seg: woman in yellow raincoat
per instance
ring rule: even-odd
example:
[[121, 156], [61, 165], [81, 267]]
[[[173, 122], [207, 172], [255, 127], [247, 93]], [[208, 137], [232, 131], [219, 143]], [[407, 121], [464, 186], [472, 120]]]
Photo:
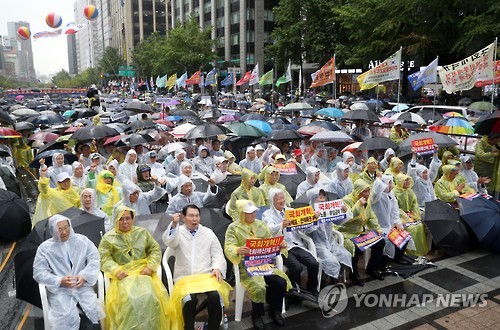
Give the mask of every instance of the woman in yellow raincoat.
[[[287, 191], [285, 186], [278, 182], [280, 177], [280, 170], [271, 165], [266, 167], [263, 171], [264, 175], [264, 184], [260, 185], [259, 188], [264, 194], [264, 196], [269, 196], [269, 190], [272, 188], [279, 189], [283, 191], [285, 195], [286, 206], [289, 207], [293, 199]], [[266, 197], [266, 205], [270, 207], [270, 201]]]
[[414, 242], [415, 242], [416, 250], [406, 250], [417, 256], [425, 256], [429, 251], [429, 246], [424, 225], [421, 221], [421, 215], [418, 203], [418, 199], [412, 188], [414, 184], [413, 178], [405, 174], [401, 173], [396, 176], [395, 181], [396, 187], [392, 190], [398, 202], [400, 210], [400, 216], [406, 231], [410, 233]]
[[443, 166], [447, 165], [451, 165], [449, 163], [449, 161], [455, 158], [455, 154], [452, 151], [446, 150], [442, 153], [441, 158], [441, 166], [439, 167], [437, 176], [436, 180], [438, 180], [443, 174]]
[[443, 174], [439, 180], [435, 183], [434, 188], [435, 194], [437, 198], [443, 201], [450, 203], [456, 203], [456, 197], [462, 194], [467, 193], [472, 193], [475, 191], [466, 184], [465, 180], [461, 180], [458, 176], [460, 170], [454, 165], [446, 165], [442, 167], [443, 171]]
[[[252, 319], [255, 329], [264, 329], [262, 318], [264, 311], [264, 302], [270, 303], [270, 317], [279, 325], [283, 325], [283, 319], [281, 315], [281, 310], [283, 298], [287, 290], [291, 288], [291, 284], [286, 274], [280, 270], [274, 269], [272, 275], [264, 276], [257, 276], [249, 277], [242, 264], [243, 256], [249, 253], [249, 248], [246, 247], [246, 240], [250, 238], [272, 238], [271, 233], [265, 222], [259, 220], [255, 221], [255, 216], [257, 208], [254, 203], [248, 200], [240, 200], [236, 201], [238, 217], [236, 221], [229, 225], [226, 231], [224, 251], [226, 256], [234, 265], [239, 265], [241, 282], [249, 294], [252, 302]], [[285, 240], [282, 245], [283, 253], [287, 253]]]
[[366, 165], [364, 171], [360, 173], [359, 178], [363, 180], [371, 186], [372, 186], [375, 181], [377, 177], [377, 173], [379, 173], [379, 166], [377, 160], [373, 157], [369, 157], [366, 163]]
[[227, 161], [228, 159], [228, 166], [227, 171], [233, 175], [241, 175], [241, 168], [235, 161], [236, 159], [234, 155], [231, 151], [227, 150], [224, 152], [224, 156]]
[[404, 163], [402, 162], [400, 158], [396, 157], [392, 157], [390, 163], [389, 168], [383, 173], [387, 175], [392, 175], [395, 181], [395, 177], [400, 173], [402, 173]]
[[254, 186], [257, 179], [257, 174], [256, 174], [250, 170], [243, 168], [242, 171], [242, 180], [240, 186], [234, 190], [230, 197], [228, 210], [228, 214], [234, 221], [238, 221], [238, 212], [236, 208], [236, 201], [244, 199], [252, 201], [258, 207], [266, 205], [266, 199], [264, 193], [258, 188]]
[[135, 211], [121, 204], [117, 209], [114, 221], [114, 228], [104, 235], [99, 245], [99, 251], [101, 258], [101, 270], [112, 280], [106, 295], [106, 329], [169, 329], [172, 316], [169, 306], [168, 292], [157, 275], [156, 271], [160, 264], [162, 256], [161, 248], [147, 229], [133, 225], [134, 221]]
[[103, 170], [99, 172], [95, 180], [95, 174], [91, 169], [88, 174], [87, 186], [96, 190], [97, 198], [97, 206], [106, 213], [108, 217], [112, 217], [113, 209], [116, 204], [120, 201], [122, 197], [121, 194], [122, 190], [120, 185], [116, 180], [114, 175], [109, 170]]

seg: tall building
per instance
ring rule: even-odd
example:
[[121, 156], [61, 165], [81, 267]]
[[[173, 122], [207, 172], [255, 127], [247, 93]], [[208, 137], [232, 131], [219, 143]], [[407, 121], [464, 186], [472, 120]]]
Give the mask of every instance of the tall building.
[[73, 76], [78, 74], [78, 57], [77, 50], [76, 35], [74, 34], [68, 34], [67, 37], [68, 60], [68, 69], [69, 67], [68, 73]]
[[[15, 71], [18, 78], [24, 80], [32, 81], [36, 80], [36, 75], [34, 67], [33, 54], [31, 40], [31, 38], [27, 40], [21, 40], [17, 38], [17, 32], [18, 28], [24, 26], [30, 29], [30, 24], [27, 22], [7, 22], [8, 35], [12, 41], [9, 46], [15, 48], [17, 55], [17, 59], [15, 62], [16, 67]], [[11, 53], [12, 56], [12, 50]]]
[[5, 75], [5, 61], [3, 45], [3, 38], [4, 37], [0, 36], [0, 75]]

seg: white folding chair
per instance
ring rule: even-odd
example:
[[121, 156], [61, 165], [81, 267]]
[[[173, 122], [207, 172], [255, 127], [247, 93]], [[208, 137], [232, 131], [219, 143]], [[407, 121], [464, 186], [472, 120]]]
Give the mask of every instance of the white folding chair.
[[[52, 329], [49, 319], [50, 306], [47, 295], [47, 290], [45, 285], [39, 283], [39, 289], [42, 305], [43, 314], [44, 322], [44, 330], [48, 330]], [[97, 296], [98, 302], [104, 309], [104, 282], [103, 278], [102, 273], [99, 273], [97, 280]], [[99, 321], [102, 329], [104, 329], [104, 318]]]
[[299, 231], [299, 234], [303, 240], [306, 245], [308, 250], [314, 257], [318, 262], [319, 263], [318, 274], [318, 285], [317, 289], [319, 293], [321, 286], [322, 269], [322, 265], [319, 259], [318, 259], [316, 247], [314, 242], [311, 237], [307, 236], [304, 232]]
[[[242, 314], [243, 304], [245, 293], [245, 289], [240, 279], [240, 271], [238, 265], [233, 264], [234, 273], [235, 277], [235, 299], [236, 297], [235, 306], [235, 321], [240, 323]], [[279, 256], [276, 257], [276, 265], [277, 269], [283, 271], [283, 260], [280, 254]], [[285, 304], [285, 299], [283, 299], [282, 314], [286, 313]]]

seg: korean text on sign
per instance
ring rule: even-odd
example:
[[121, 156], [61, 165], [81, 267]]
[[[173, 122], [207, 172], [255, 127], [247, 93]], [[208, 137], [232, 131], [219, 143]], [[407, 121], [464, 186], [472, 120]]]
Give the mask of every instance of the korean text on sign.
[[324, 202], [314, 204], [314, 210], [320, 212], [320, 215], [318, 219], [318, 223], [322, 223], [331, 222], [338, 224], [347, 218], [347, 216], [342, 209], [344, 204], [342, 198], [337, 200]]
[[317, 219], [316, 219], [313, 208], [310, 206], [294, 209], [285, 210], [285, 217], [290, 220], [290, 224], [287, 228], [287, 231], [293, 231], [307, 228], [311, 227], [316, 224]]
[[432, 154], [436, 151], [435, 144], [433, 138], [423, 138], [425, 139], [413, 140], [412, 143], [413, 151], [417, 154], [424, 155], [428, 154]]

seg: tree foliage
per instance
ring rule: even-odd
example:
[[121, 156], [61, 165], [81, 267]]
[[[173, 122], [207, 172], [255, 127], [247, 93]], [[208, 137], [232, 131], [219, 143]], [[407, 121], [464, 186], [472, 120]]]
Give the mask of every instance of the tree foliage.
[[63, 88], [82, 87], [87, 87], [93, 84], [100, 84], [101, 80], [99, 68], [89, 68], [80, 74], [75, 76], [76, 77], [71, 77], [68, 72], [63, 69], [56, 74], [56, 75], [52, 77], [52, 81], [53, 85]]
[[118, 49], [111, 47], [107, 47], [104, 51], [103, 56], [99, 62], [99, 67], [100, 73], [104, 75], [108, 74], [110, 78], [111, 77], [115, 79], [118, 77], [118, 72], [119, 66], [123, 65], [123, 60], [119, 53]]

